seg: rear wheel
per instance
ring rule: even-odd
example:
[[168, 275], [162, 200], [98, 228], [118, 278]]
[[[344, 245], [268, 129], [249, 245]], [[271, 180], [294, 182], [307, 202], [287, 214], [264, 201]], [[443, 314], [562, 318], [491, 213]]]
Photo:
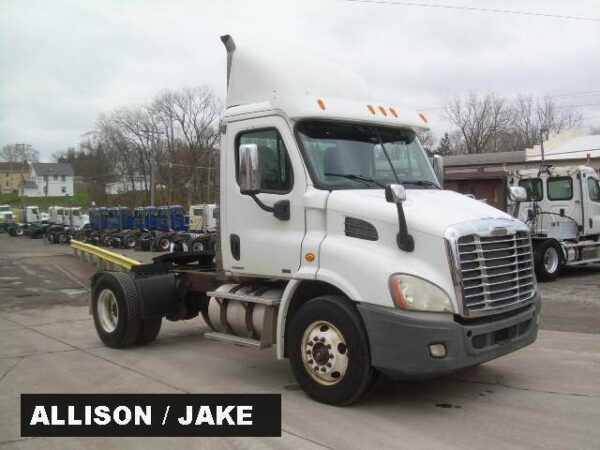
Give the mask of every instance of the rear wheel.
[[371, 366], [367, 336], [360, 317], [354, 306], [341, 297], [332, 295], [315, 298], [303, 305], [291, 319], [286, 347], [295, 378], [306, 393], [315, 400], [334, 405], [348, 405], [357, 401], [369, 392], [375, 380], [376, 372]]
[[135, 283], [128, 274], [118, 273], [104, 273], [94, 287], [92, 295], [92, 309], [96, 330], [100, 338], [105, 345], [112, 348], [122, 348], [132, 345], [140, 335], [141, 321], [141, 307]]
[[205, 246], [201, 239], [200, 241], [199, 239], [197, 240], [192, 241], [191, 247], [191, 251], [196, 252], [200, 252], [204, 250], [205, 248]]
[[170, 247], [171, 242], [169, 238], [167, 237], [159, 237], [157, 241], [157, 245], [158, 251], [168, 251]]
[[127, 234], [123, 239], [124, 247], [128, 249], [132, 249], [135, 248], [136, 243], [136, 239], [134, 235], [132, 234]]
[[564, 264], [564, 257], [561, 245], [555, 240], [551, 239], [547, 239], [538, 244], [535, 249], [535, 270], [538, 279], [542, 281], [551, 281], [557, 278], [561, 271]]

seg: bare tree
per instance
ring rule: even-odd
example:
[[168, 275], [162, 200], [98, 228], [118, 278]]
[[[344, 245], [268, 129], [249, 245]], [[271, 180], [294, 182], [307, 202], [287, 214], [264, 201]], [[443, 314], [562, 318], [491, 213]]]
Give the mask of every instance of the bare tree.
[[434, 133], [428, 130], [426, 131], [417, 131], [417, 136], [421, 144], [427, 153], [430, 157], [435, 152], [434, 147], [436, 143], [436, 139]]
[[501, 135], [506, 132], [510, 121], [510, 115], [505, 99], [493, 93], [487, 94], [482, 97], [473, 92], [466, 95], [465, 98], [455, 97], [447, 101], [444, 106], [445, 115], [460, 131], [464, 149], [466, 153], [482, 153], [488, 151], [498, 151], [498, 140]]
[[222, 103], [208, 87], [199, 87], [175, 91], [166, 91], [157, 96], [150, 104], [119, 109], [100, 117], [92, 134], [94, 141], [101, 142], [112, 164], [110, 170], [134, 190], [142, 183], [147, 196], [151, 188], [150, 181], [151, 175], [156, 175], [154, 183], [166, 188], [159, 191], [159, 201], [173, 203], [190, 203], [192, 199], [210, 201], [214, 195], [212, 191], [216, 161], [214, 155], [219, 142], [218, 120], [222, 111]]
[[0, 151], [0, 157], [9, 162], [37, 162], [39, 159], [39, 152], [30, 145], [26, 144], [10, 144], [2, 147]]

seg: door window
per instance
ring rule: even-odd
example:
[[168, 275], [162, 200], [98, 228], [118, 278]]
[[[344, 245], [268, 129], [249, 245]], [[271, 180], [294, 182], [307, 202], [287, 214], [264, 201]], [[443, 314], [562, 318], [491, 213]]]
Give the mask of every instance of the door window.
[[564, 200], [571, 200], [573, 197], [573, 185], [571, 177], [554, 177], [547, 180], [548, 199], [553, 201]]
[[519, 180], [519, 186], [525, 188], [527, 195], [527, 201], [541, 201], [543, 198], [543, 184], [541, 179], [537, 178], [531, 179], [525, 179]]
[[587, 182], [588, 189], [590, 200], [596, 202], [600, 202], [600, 186], [597, 179], [588, 177]]
[[285, 194], [291, 191], [293, 184], [293, 173], [291, 164], [286, 147], [279, 133], [276, 129], [257, 130], [256, 131], [244, 132], [238, 135], [236, 149], [236, 178], [239, 185], [239, 146], [246, 144], [256, 144], [258, 148], [259, 158], [259, 169], [261, 184], [260, 188], [261, 192]]

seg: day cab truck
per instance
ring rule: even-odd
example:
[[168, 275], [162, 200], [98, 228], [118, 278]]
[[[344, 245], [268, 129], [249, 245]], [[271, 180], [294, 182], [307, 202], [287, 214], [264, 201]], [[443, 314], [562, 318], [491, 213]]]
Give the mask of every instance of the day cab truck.
[[215, 216], [216, 204], [199, 204], [197, 205], [191, 205], [189, 209], [189, 230], [193, 232], [206, 232], [208, 233], [216, 231], [216, 220]]
[[226, 35], [228, 93], [225, 113], [220, 123], [221, 140], [217, 235], [215, 251], [162, 255], [125, 273], [99, 271], [92, 279], [91, 309], [98, 335], [106, 346], [118, 348], [147, 344], [158, 335], [162, 319], [183, 320], [201, 315], [211, 329], [204, 337], [260, 349], [274, 347], [278, 359], [288, 358], [300, 387], [315, 400], [336, 405], [352, 404], [367, 393], [380, 372], [399, 378], [434, 377], [488, 361], [531, 344], [537, 337], [540, 302], [534, 274], [529, 230], [525, 224], [496, 208], [439, 187], [443, 168], [438, 158], [431, 165], [415, 133], [427, 127], [425, 117], [388, 102], [375, 102], [359, 76], [329, 60], [286, 52], [286, 57], [236, 47], [232, 38]]
[[538, 279], [548, 281], [556, 279], [564, 267], [585, 265], [600, 262], [600, 185], [598, 173], [590, 166], [572, 166], [554, 167], [550, 165], [542, 165], [538, 168], [514, 171], [509, 174], [508, 180], [509, 186], [519, 186], [525, 188], [527, 196], [524, 202], [513, 202], [513, 215], [527, 224], [531, 230], [535, 267]]
[[32, 230], [38, 229], [41, 225], [41, 217], [39, 207], [35, 206], [27, 206], [23, 208], [16, 209], [15, 221], [8, 225], [8, 231], [11, 236], [22, 236]]

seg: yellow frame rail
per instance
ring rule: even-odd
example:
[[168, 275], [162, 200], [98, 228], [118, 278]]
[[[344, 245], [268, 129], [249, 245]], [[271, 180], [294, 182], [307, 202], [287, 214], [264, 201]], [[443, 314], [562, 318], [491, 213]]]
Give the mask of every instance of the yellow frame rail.
[[74, 253], [77, 258], [86, 262], [101, 270], [118, 271], [130, 271], [133, 266], [140, 265], [141, 262], [96, 246], [72, 239], [70, 244], [73, 249]]

